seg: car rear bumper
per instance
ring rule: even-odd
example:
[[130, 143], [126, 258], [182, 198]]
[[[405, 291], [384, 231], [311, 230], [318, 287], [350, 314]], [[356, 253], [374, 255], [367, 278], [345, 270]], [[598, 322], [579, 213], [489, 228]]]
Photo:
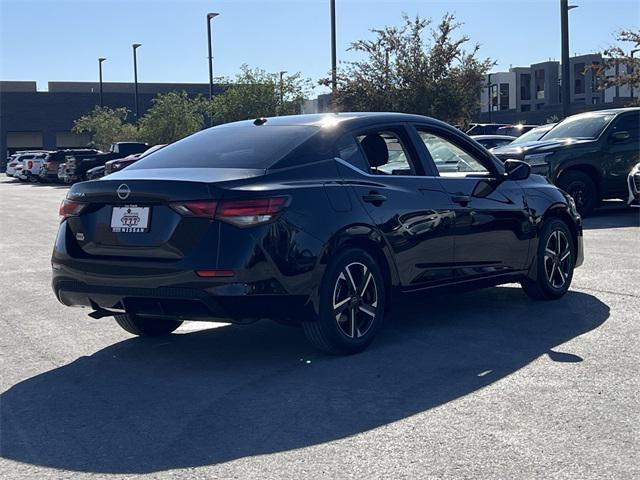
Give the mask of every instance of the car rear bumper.
[[128, 312], [140, 315], [177, 318], [185, 320], [194, 320], [240, 322], [248, 320], [265, 318], [300, 319], [302, 315], [308, 315], [313, 312], [308, 304], [308, 296], [284, 294], [256, 294], [250, 285], [239, 283], [230, 283], [219, 285], [202, 283], [168, 285], [164, 282], [155, 286], [147, 280], [144, 287], [119, 286], [82, 282], [68, 277], [54, 274], [52, 286], [59, 301], [66, 306], [88, 307], [94, 310], [106, 310], [110, 312]]

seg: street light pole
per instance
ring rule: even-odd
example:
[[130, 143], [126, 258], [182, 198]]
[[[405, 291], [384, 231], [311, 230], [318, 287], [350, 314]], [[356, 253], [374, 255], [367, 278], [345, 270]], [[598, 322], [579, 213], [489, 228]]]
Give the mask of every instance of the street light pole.
[[570, 114], [570, 76], [569, 53], [569, 36], [568, 11], [578, 6], [568, 6], [568, 0], [560, 0], [561, 34], [561, 52], [562, 74], [561, 90], [562, 102], [562, 113], [565, 118]]
[[213, 96], [213, 66], [212, 43], [211, 20], [220, 14], [218, 13], [207, 13], [207, 27], [208, 49], [208, 56], [209, 78], [209, 100], [212, 100]]
[[280, 85], [280, 109], [279, 107], [280, 112], [279, 112], [281, 115], [284, 108], [284, 92], [283, 79], [283, 75], [288, 72], [286, 71], [280, 71], [279, 74], [280, 82], [279, 87]]
[[[640, 49], [632, 49], [630, 53], [630, 57], [632, 60], [631, 71], [632, 75], [635, 71], [634, 65], [633, 64], [634, 54], [640, 51]], [[630, 89], [630, 96], [633, 102], [634, 95], [634, 92], [633, 83], [629, 83]]]
[[487, 76], [487, 94], [488, 100], [487, 104], [488, 108], [489, 123], [491, 123], [492, 115], [492, 99], [491, 95], [492, 91], [491, 86], [492, 88], [491, 79], [491, 74], [490, 72]]
[[330, 0], [331, 14], [331, 70], [332, 94], [334, 98], [336, 93], [337, 87], [337, 65], [336, 42], [336, 21], [335, 0]]
[[139, 112], [138, 89], [137, 65], [137, 57], [136, 50], [142, 45], [135, 42], [132, 46], [133, 51], [134, 71], [134, 90], [135, 112], [135, 122], [138, 123], [139, 117]]
[[98, 58], [99, 66], [99, 85], [100, 103], [100, 107], [104, 107], [103, 98], [103, 82], [102, 67], [102, 63], [107, 59], [103, 57], [99, 57], [101, 58]]

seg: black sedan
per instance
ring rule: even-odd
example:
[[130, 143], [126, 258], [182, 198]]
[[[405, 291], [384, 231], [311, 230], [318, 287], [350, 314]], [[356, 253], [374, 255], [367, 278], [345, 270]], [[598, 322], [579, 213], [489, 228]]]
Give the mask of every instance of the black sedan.
[[64, 305], [90, 307], [92, 318], [113, 317], [122, 328], [136, 335], [168, 335], [185, 320], [219, 320], [243, 323], [265, 318], [301, 325], [312, 344], [328, 353], [346, 354], [364, 350], [378, 332], [393, 295], [446, 287], [458, 288], [520, 282], [527, 294], [536, 299], [557, 299], [564, 295], [583, 257], [581, 220], [570, 197], [537, 175], [530, 175], [530, 166], [520, 161], [507, 161], [504, 165], [465, 134], [437, 120], [415, 115], [371, 113], [345, 113], [257, 119], [210, 128], [177, 142], [104, 179], [74, 184], [60, 208], [61, 220], [52, 258], [54, 293]]

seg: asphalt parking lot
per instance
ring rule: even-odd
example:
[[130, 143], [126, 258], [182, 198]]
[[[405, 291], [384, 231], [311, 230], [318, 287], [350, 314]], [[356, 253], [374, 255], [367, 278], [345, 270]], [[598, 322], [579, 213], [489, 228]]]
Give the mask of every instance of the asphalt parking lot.
[[2, 258], [0, 384], [0, 478], [96, 478], [104, 476], [166, 478], [640, 478], [640, 342], [640, 213], [614, 202], [585, 222], [585, 265], [576, 271], [571, 290], [562, 300], [550, 303], [532, 303], [515, 284], [453, 296], [419, 296], [396, 306], [378, 340], [363, 354], [346, 358], [324, 357], [307, 345], [301, 330], [264, 322], [249, 326], [195, 323], [183, 325], [171, 338], [143, 339], [130, 337], [110, 319], [92, 320], [81, 310], [60, 306], [50, 289], [50, 251], [57, 227], [57, 208], [67, 188], [19, 183], [3, 176], [0, 180], [0, 254]]

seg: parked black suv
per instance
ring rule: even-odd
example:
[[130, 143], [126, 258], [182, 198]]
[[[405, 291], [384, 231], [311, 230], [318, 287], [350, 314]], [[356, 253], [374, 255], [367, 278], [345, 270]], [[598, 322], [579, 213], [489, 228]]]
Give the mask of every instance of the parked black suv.
[[539, 141], [502, 147], [492, 150], [501, 160], [514, 159], [523, 160], [530, 164], [533, 172], [546, 176], [549, 180], [570, 194], [574, 199], [579, 212], [583, 215], [591, 213], [603, 199], [628, 199], [627, 177], [634, 165], [640, 161], [640, 107], [596, 111], [575, 115], [567, 118], [557, 125]]
[[108, 153], [102, 153], [91, 156], [85, 156], [81, 158], [69, 157], [66, 162], [66, 181], [70, 183], [87, 179], [86, 175], [87, 171], [95, 167], [103, 165], [110, 160], [122, 158], [132, 154], [142, 153], [150, 147], [147, 143], [139, 142], [118, 142], [112, 144]]

